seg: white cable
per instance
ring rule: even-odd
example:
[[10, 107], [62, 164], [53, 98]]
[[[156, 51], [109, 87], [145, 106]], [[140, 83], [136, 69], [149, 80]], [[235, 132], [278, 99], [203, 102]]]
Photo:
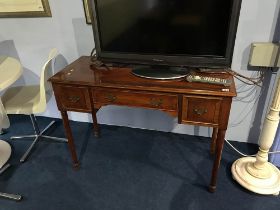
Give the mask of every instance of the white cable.
[[[226, 139], [225, 140], [226, 142], [231, 148], [242, 156], [245, 157], [255, 157], [256, 155], [257, 154], [253, 155], [248, 155], [241, 152], [237, 149]], [[269, 154], [279, 154], [280, 153], [279, 149], [278, 151], [273, 151], [267, 153]]]
[[[235, 127], [237, 126], [250, 114], [257, 103], [261, 95], [263, 90], [261, 88], [259, 95], [257, 96], [255, 96], [258, 90], [256, 89], [256, 85], [253, 86], [253, 88], [249, 88], [244, 90], [241, 89], [247, 86], [249, 85], [246, 83], [237, 86], [238, 93], [244, 93], [245, 95], [240, 97], [236, 97], [236, 99], [232, 99], [239, 102], [250, 103], [254, 101], [252, 108], [250, 109], [248, 113], [247, 112], [243, 118], [237, 122], [233, 123], [230, 124], [229, 127]], [[242, 156], [247, 157], [254, 157], [257, 155], [248, 155], [241, 152], [237, 149], [226, 139], [225, 140], [227, 144], [235, 151]], [[271, 151], [273, 152], [268, 152], [268, 154], [279, 154], [280, 152], [280, 151]], [[272, 92], [275, 87], [276, 80], [276, 78], [272, 87]], [[270, 101], [271, 101], [272, 94], [270, 94], [269, 102]], [[243, 110], [239, 115], [243, 114], [245, 109], [243, 109]], [[250, 98], [251, 99], [248, 99], [247, 98], [252, 95], [254, 96]], [[241, 80], [239, 81], [243, 82], [243, 80]], [[250, 75], [253, 76], [253, 74]], [[248, 100], [244, 100], [244, 99], [246, 99]], [[259, 72], [258, 73], [259, 75]]]
[[226, 144], [227, 142], [229, 146], [242, 156], [245, 157], [255, 157], [256, 155], [257, 154], [253, 155], [247, 155], [241, 152], [237, 149], [226, 139], [225, 138]]

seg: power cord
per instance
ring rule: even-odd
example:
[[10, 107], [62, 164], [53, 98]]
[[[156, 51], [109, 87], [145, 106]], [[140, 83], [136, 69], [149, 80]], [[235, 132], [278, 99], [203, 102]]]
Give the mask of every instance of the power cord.
[[[230, 69], [227, 69], [227, 72], [231, 74], [232, 76], [240, 81], [245, 85], [255, 86], [262, 87], [261, 84], [263, 82], [264, 78], [264, 72], [268, 70], [271, 70], [273, 73], [273, 68], [265, 68], [265, 67], [259, 69], [258, 75], [251, 77], [249, 77], [242, 75], [235, 71]], [[251, 89], [250, 88], [245, 91], [242, 92], [250, 92], [246, 94], [246, 95], [239, 98], [236, 100], [238, 101], [247, 103], [255, 101], [253, 105], [253, 107], [255, 106], [261, 94], [261, 91], [258, 97], [254, 98], [255, 97], [246, 100], [245, 102], [244, 99], [251, 95], [255, 95], [252, 93], [256, 93], [256, 89], [255, 88]], [[226, 143], [235, 151], [239, 154], [244, 157], [255, 157], [256, 155], [257, 154], [252, 155], [248, 155], [241, 152], [237, 149], [226, 139], [225, 138]], [[253, 109], [250, 109], [250, 112], [249, 112], [238, 122], [231, 125], [231, 127], [234, 127], [240, 124], [245, 118]], [[280, 152], [280, 151], [270, 151], [272, 152], [268, 152], [268, 154], [279, 154]]]
[[[224, 139], [229, 146], [235, 151], [239, 154], [244, 157], [255, 157], [256, 155], [257, 154], [251, 155], [245, 154], [241, 152], [236, 148], [226, 139]], [[279, 149], [278, 151], [273, 151], [267, 153], [269, 154], [279, 154], [280, 153]]]
[[[261, 74], [257, 77], [255, 78], [248, 77], [241, 74], [233, 70], [229, 69], [228, 68], [227, 72], [240, 81], [248, 85], [255, 85], [261, 87], [261, 85], [259, 85], [263, 82], [264, 76], [264, 71], [260, 71], [259, 73]], [[260, 70], [262, 70], [261, 68]]]
[[106, 64], [102, 62], [97, 59], [96, 48], [93, 48], [90, 54], [90, 57], [92, 64], [91, 66], [93, 70], [94, 69], [100, 67], [105, 67], [106, 70], [110, 70], [110, 69]]
[[225, 138], [226, 143], [235, 151], [239, 154], [244, 157], [255, 157], [256, 155], [257, 154], [252, 155], [248, 155], [241, 152], [237, 149], [226, 139]]

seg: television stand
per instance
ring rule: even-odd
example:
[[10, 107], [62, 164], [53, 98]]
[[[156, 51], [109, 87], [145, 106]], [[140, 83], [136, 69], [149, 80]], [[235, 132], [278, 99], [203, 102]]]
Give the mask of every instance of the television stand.
[[132, 74], [133, 74], [140, 77], [151, 79], [167, 80], [178, 79], [186, 77], [189, 73], [191, 71], [186, 68], [178, 67], [158, 66], [142, 66], [140, 67], [136, 67], [132, 69]]
[[[216, 188], [217, 178], [224, 142], [231, 107], [232, 99], [236, 95], [236, 91], [234, 81], [226, 88], [222, 85], [193, 82], [188, 82], [184, 79], [178, 80], [158, 80], [148, 79], [136, 76], [131, 73], [132, 69], [128, 67], [123, 68], [119, 67], [113, 67], [108, 71], [104, 71], [104, 68], [95, 68], [94, 70], [90, 68], [90, 57], [83, 56], [78, 59], [50, 78], [53, 88], [58, 108], [61, 113], [71, 155], [74, 167], [79, 168], [79, 163], [75, 148], [74, 141], [67, 113], [69, 111], [84, 112], [91, 113], [93, 120], [93, 129], [95, 136], [99, 136], [99, 131], [96, 113], [102, 106], [111, 105], [138, 107], [162, 111], [178, 118], [178, 123], [212, 127], [213, 129], [210, 151], [213, 156], [213, 164], [210, 182], [209, 189], [213, 193]], [[228, 73], [219, 73], [215, 74], [201, 73], [205, 76], [214, 76], [218, 78], [233, 80], [233, 76]], [[196, 170], [199, 171], [199, 165]]]

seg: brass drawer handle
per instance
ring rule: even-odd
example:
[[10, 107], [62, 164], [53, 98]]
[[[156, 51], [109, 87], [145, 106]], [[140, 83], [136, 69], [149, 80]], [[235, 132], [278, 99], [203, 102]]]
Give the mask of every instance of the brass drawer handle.
[[150, 106], [151, 105], [154, 107], [161, 107], [161, 106], [163, 103], [163, 99], [158, 99], [152, 98], [150, 102]]
[[108, 94], [104, 97], [110, 102], [115, 102], [117, 98], [117, 97], [112, 94]]
[[202, 115], [208, 112], [208, 110], [206, 109], [193, 109], [194, 113], [201, 116]]
[[68, 97], [68, 100], [73, 103], [77, 103], [80, 99], [80, 97], [78, 96], [72, 96]]

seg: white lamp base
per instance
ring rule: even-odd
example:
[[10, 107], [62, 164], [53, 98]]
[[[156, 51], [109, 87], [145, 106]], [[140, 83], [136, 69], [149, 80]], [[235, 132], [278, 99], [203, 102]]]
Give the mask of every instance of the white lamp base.
[[232, 174], [234, 179], [241, 185], [245, 188], [253, 192], [260, 194], [271, 195], [269, 194], [275, 195], [279, 195], [280, 189], [280, 173], [279, 169], [272, 164], [268, 162], [266, 163], [264, 168], [260, 170], [262, 170], [262, 171], [266, 170], [270, 176], [269, 176], [265, 178], [257, 178], [256, 176], [252, 176], [248, 171], [248, 164], [251, 165], [255, 162], [256, 162], [256, 158], [252, 157], [245, 157], [239, 159], [234, 162], [231, 168]]

